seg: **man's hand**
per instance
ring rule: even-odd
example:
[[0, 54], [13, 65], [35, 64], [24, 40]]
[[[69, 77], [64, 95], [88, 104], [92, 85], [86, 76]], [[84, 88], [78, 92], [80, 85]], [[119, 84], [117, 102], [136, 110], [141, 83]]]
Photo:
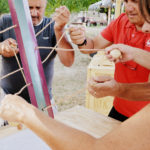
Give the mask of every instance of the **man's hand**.
[[[120, 62], [124, 62], [128, 61], [133, 60], [134, 50], [136, 48], [127, 45], [121, 44], [115, 44], [111, 46], [106, 48], [105, 51], [106, 49], [106, 54], [107, 58], [111, 61], [114, 61], [115, 63]], [[116, 49], [120, 51], [121, 53], [121, 57], [116, 58], [118, 59], [112, 57], [110, 54], [111, 54], [111, 50], [112, 52], [115, 48]]]
[[96, 77], [92, 77], [88, 82], [88, 90], [90, 93], [92, 95], [97, 98], [99, 98], [107, 96], [117, 96], [120, 91], [119, 90], [119, 83], [116, 82], [112, 77], [108, 76], [98, 76]]
[[32, 115], [29, 108], [33, 106], [29, 104], [24, 100], [24, 99], [18, 96], [14, 95], [6, 95], [2, 101], [1, 100], [0, 107], [0, 117], [1, 117], [5, 120], [7, 120], [11, 122], [12, 122], [25, 123], [23, 122], [26, 115], [28, 114]]
[[82, 44], [86, 38], [86, 36], [85, 27], [83, 26], [78, 26], [80, 27], [76, 26], [77, 27], [73, 26], [69, 28], [70, 36], [71, 39], [74, 44], [79, 45], [77, 44]]
[[55, 31], [57, 30], [62, 31], [64, 27], [69, 21], [70, 16], [70, 12], [67, 7], [64, 6], [60, 6], [62, 7], [56, 8], [55, 13], [53, 18], [55, 21], [55, 27], [54, 25]]
[[17, 44], [15, 40], [10, 38], [0, 43], [0, 54], [5, 57], [13, 57], [15, 54], [16, 53], [17, 55], [18, 51]]

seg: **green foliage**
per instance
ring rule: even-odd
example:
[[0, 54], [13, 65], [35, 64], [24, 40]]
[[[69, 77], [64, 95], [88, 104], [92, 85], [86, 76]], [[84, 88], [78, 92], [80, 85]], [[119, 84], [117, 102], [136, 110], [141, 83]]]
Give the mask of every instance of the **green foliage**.
[[0, 15], [4, 13], [8, 13], [9, 11], [8, 1], [6, 0], [0, 0]]
[[78, 12], [82, 10], [83, 12], [83, 10], [87, 10], [89, 6], [90, 5], [94, 3], [100, 1], [98, 0], [62, 0], [64, 1], [60, 0], [48, 0], [48, 3], [46, 11], [46, 15], [48, 15], [52, 14], [55, 10], [57, 8], [60, 6], [63, 6], [64, 5], [68, 7], [71, 12]]
[[[58, 6], [62, 6], [64, 5], [68, 7], [71, 12], [77, 12], [85, 10], [87, 10], [89, 6], [90, 5], [94, 3], [100, 1], [98, 0], [48, 0], [48, 2], [46, 11], [45, 15], [46, 13], [46, 16], [48, 16], [54, 12], [56, 8], [60, 7]], [[8, 0], [0, 0], [0, 14], [7, 13], [9, 12]]]

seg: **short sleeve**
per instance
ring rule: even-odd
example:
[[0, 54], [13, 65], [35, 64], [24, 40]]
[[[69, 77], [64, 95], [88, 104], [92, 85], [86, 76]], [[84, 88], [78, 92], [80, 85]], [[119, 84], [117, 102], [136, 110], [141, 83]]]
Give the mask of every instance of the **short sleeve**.
[[114, 43], [116, 37], [119, 35], [122, 28], [127, 20], [128, 20], [125, 13], [122, 14], [116, 19], [111, 22], [101, 33], [101, 34], [103, 37], [104, 38], [109, 41], [113, 43]]
[[113, 34], [112, 29], [116, 28], [115, 27], [115, 24], [116, 20], [112, 21], [101, 33], [101, 34], [103, 37], [105, 39], [111, 42], [115, 41], [113, 39]]

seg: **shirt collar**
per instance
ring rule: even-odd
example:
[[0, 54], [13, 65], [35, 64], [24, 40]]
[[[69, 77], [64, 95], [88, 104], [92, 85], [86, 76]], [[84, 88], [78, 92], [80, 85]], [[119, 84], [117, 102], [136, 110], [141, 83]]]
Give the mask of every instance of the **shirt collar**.
[[42, 19], [39, 24], [33, 26], [36, 27], [42, 24], [43, 20], [44, 19]]
[[131, 28], [135, 30], [134, 31], [141, 33], [144, 33], [141, 31], [137, 30], [136, 26], [129, 21], [129, 18], [128, 21], [125, 27], [127, 28]]
[[127, 28], [132, 28], [130, 27], [134, 28], [132, 27], [136, 28], [136, 26], [129, 21], [129, 18], [128, 21], [126, 25]]

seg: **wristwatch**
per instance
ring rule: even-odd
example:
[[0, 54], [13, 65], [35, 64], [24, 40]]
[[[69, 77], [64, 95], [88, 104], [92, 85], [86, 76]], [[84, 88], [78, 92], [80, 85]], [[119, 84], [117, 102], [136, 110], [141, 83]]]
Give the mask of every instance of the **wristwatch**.
[[87, 43], [87, 39], [85, 39], [83, 43], [79, 44], [76, 45], [81, 46], [88, 44]]

